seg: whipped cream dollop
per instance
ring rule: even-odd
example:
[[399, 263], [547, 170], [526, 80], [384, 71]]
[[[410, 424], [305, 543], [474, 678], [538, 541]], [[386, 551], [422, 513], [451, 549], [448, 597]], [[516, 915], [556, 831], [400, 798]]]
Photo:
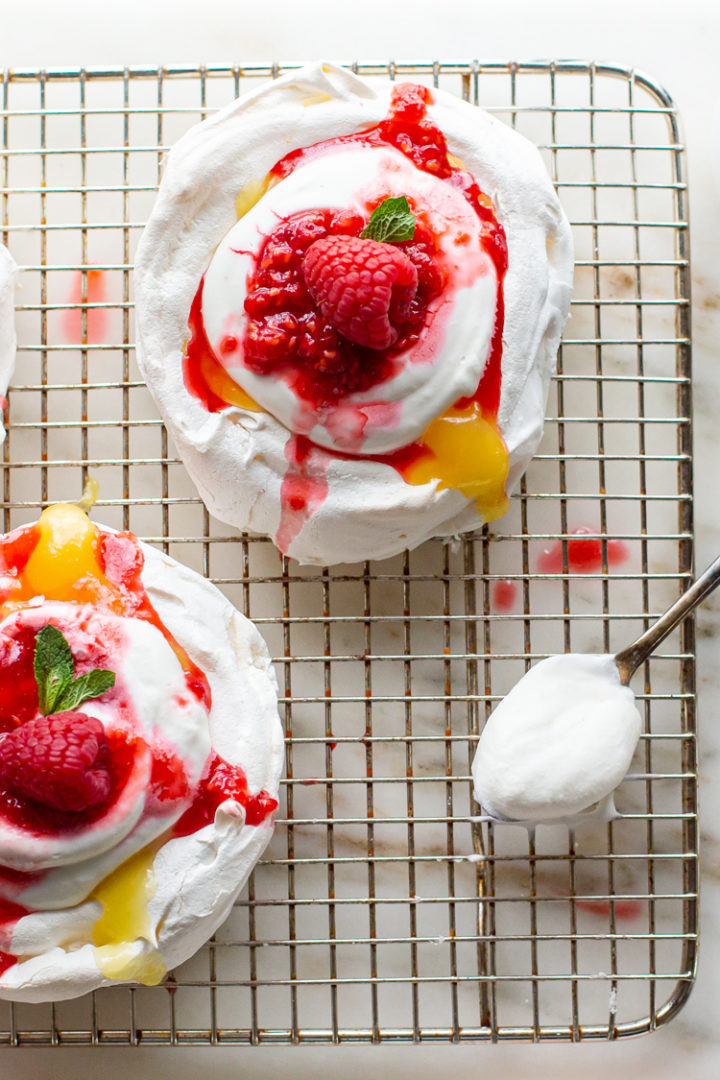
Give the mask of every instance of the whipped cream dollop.
[[[14, 297], [17, 267], [5, 246], [0, 243], [0, 398], [4, 398], [14, 369], [16, 350], [16, 336], [14, 316]], [[0, 443], [5, 439], [5, 429], [1, 420], [6, 403], [3, 399], [0, 403]]]
[[[388, 117], [395, 83], [366, 81], [331, 63], [314, 63], [261, 86], [186, 133], [166, 160], [160, 192], [136, 255], [135, 282], [139, 364], [185, 465], [210, 511], [224, 522], [274, 538], [283, 551], [304, 563], [327, 564], [387, 557], [436, 535], [452, 535], [479, 526], [486, 518], [478, 501], [435, 479], [412, 485], [390, 464], [362, 453], [362, 447], [390, 445], [398, 434], [380, 415], [363, 438], [377, 438], [344, 455], [335, 452], [337, 432], [298, 409], [284, 382], [253, 384], [231, 359], [228, 370], [261, 406], [243, 402], [212, 412], [187, 387], [183, 370], [189, 315], [202, 280], [217, 253], [205, 313], [213, 340], [226, 331], [231, 304], [225, 276], [229, 271], [230, 235], [238, 220], [255, 202], [260, 216], [268, 175], [279, 160], [293, 151], [372, 128]], [[508, 493], [514, 489], [541, 439], [547, 393], [561, 332], [569, 308], [573, 263], [570, 229], [537, 149], [511, 128], [454, 95], [433, 88], [426, 118], [445, 135], [449, 151], [492, 201], [508, 242], [508, 267], [503, 284], [502, 381], [497, 423], [509, 456]], [[486, 360], [488, 323], [495, 286], [490, 272], [477, 277], [477, 296], [469, 289], [455, 289], [459, 324], [443, 328], [448, 351], [455, 336], [465, 344], [454, 351], [454, 364], [440, 356], [434, 366], [408, 363], [395, 388], [383, 386], [383, 398], [393, 391], [415, 403], [399, 410], [401, 438], [412, 435], [423, 422], [432, 395], [437, 394], [437, 416], [451, 392], [443, 380], [470, 380]], [[297, 465], [296, 430], [310, 427], [313, 443], [301, 466], [316, 482], [311, 509], [288, 528], [283, 516], [283, 486]], [[317, 160], [317, 175], [326, 168], [336, 191], [362, 192], [344, 172], [346, 149]], [[290, 192], [293, 207], [311, 196], [281, 183], [266, 194]], [[478, 340], [467, 347], [466, 328], [471, 294]], [[255, 227], [247, 251], [258, 249]], [[369, 170], [376, 157], [361, 155]], [[382, 169], [367, 184], [378, 184]]]
[[529, 823], [571, 818], [590, 808], [611, 794], [627, 773], [643, 724], [631, 688], [622, 685], [613, 655], [568, 654], [551, 657], [533, 666], [494, 710], [482, 732], [472, 767], [476, 800], [494, 816]]
[[[37, 870], [0, 872], [0, 898], [30, 911], [0, 923], [0, 998], [24, 1001], [61, 1000], [118, 981], [155, 982], [198, 949], [225, 918], [272, 833], [272, 814], [250, 824], [243, 804], [231, 796], [221, 800], [207, 820], [180, 830], [172, 823], [188, 804], [184, 794], [165, 802], [131, 774], [128, 798], [120, 801], [116, 820], [103, 817], [75, 835], [40, 839], [24, 860], [33, 859]], [[95, 664], [94, 631], [114, 639], [106, 659], [116, 672], [116, 686], [103, 697], [83, 703], [83, 711], [118, 729], [125, 718], [150, 746], [180, 760], [190, 788], [195, 788], [215, 755], [242, 770], [250, 796], [261, 791], [276, 801], [285, 747], [277, 710], [277, 685], [265, 644], [254, 626], [237, 611], [210, 582], [156, 550], [141, 543], [144, 560], [141, 577], [149, 600], [164, 626], [208, 680], [211, 697], [210, 712], [189, 689], [176, 656], [161, 631], [139, 619], [122, 618], [81, 608], [73, 619], [70, 604], [38, 602], [7, 618], [1, 639], [10, 647], [18, 619], [45, 624], [48, 616], [64, 628], [77, 653], [78, 670]], [[12, 848], [16, 839], [2, 823], [0, 845]], [[123, 941], [116, 938], [123, 921], [133, 930]], [[147, 762], [142, 752], [133, 768], [143, 775]]]
[[[115, 686], [100, 697], [83, 702], [82, 712], [97, 718], [108, 732], [120, 737], [133, 748], [131, 768], [117, 799], [87, 828], [80, 830], [74, 825], [58, 832], [40, 833], [0, 814], [0, 865], [26, 873], [44, 870], [38, 882], [21, 890], [24, 905], [61, 908], [82, 901], [90, 889], [130, 855], [170, 827], [190, 804], [211, 750], [207, 705], [189, 690], [180, 661], [162, 632], [149, 622], [94, 610], [91, 606], [66, 603], [41, 603], [13, 613], [0, 624], [0, 663], [11, 663], [19, 641], [29, 632], [36, 633], [49, 623], [62, 631], [80, 671], [89, 665], [116, 672]], [[151, 777], [155, 753], [176, 759], [185, 781], [181, 796], [161, 801], [151, 798]]]
[[[234, 226], [220, 244], [204, 277], [202, 309], [206, 335], [217, 357], [235, 382], [288, 429], [332, 450], [366, 454], [383, 454], [407, 445], [422, 436], [430, 421], [459, 399], [474, 394], [485, 368], [496, 316], [497, 278], [492, 260], [481, 245], [481, 221], [459, 189], [418, 168], [397, 148], [341, 145], [298, 167], [272, 187]], [[443, 268], [447, 284], [440, 295], [430, 302], [424, 330], [418, 341], [397, 355], [392, 376], [366, 390], [341, 396], [336, 404], [318, 409], [294, 392], [292, 384], [274, 374], [257, 374], [244, 365], [242, 343], [248, 321], [243, 306], [258, 246], [282, 218], [317, 207], [333, 207], [369, 216], [368, 208], [403, 194], [423, 209], [424, 216], [438, 243], [437, 261]], [[229, 336], [236, 344], [230, 351], [222, 347]]]

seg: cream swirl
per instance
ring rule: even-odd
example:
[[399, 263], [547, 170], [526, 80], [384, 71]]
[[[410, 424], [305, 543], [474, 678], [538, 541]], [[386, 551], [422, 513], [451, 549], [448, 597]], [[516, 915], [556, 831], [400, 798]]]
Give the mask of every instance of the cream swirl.
[[[407, 445], [422, 435], [430, 421], [459, 399], [475, 392], [485, 367], [495, 321], [497, 281], [494, 265], [481, 243], [481, 221], [461, 192], [432, 174], [419, 169], [397, 149], [341, 144], [296, 169], [269, 190], [232, 228], [216, 250], [204, 279], [202, 306], [205, 329], [216, 356], [235, 382], [287, 428], [330, 450], [379, 455]], [[320, 407], [298, 396], [291, 383], [275, 374], [257, 374], [244, 365], [242, 344], [247, 322], [243, 306], [259, 245], [279, 221], [301, 211], [322, 207], [340, 207], [368, 217], [370, 209], [386, 198], [404, 195], [421, 208], [438, 245], [437, 258], [447, 282], [441, 294], [429, 302], [423, 334], [396, 357], [392, 377], [366, 390], [341, 396], [335, 404]], [[220, 344], [230, 336], [238, 345], [228, 352]]]
[[[120, 790], [99, 817], [80, 827], [72, 822], [56, 830], [39, 832], [20, 820], [0, 815], [0, 864], [25, 873], [44, 871], [40, 879], [23, 892], [23, 901], [58, 908], [80, 901], [99, 880], [136, 850], [169, 828], [190, 804], [210, 753], [207, 706], [188, 689], [181, 663], [161, 631], [147, 621], [117, 616], [82, 605], [67, 603], [42, 603], [14, 612], [0, 624], [0, 663], [12, 663], [20, 638], [51, 623], [63, 632], [79, 669], [100, 664], [116, 672], [115, 686], [98, 698], [83, 703], [82, 712], [96, 717], [130, 752], [131, 760]], [[177, 759], [185, 780], [178, 798], [154, 799], [150, 781], [156, 752], [165, 757], [170, 753]]]

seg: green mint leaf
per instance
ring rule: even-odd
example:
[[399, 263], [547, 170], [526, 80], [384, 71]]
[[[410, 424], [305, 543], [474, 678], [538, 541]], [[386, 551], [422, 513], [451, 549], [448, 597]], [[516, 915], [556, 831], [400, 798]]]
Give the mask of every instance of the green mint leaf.
[[37, 685], [40, 711], [45, 715], [72, 710], [86, 700], [100, 696], [115, 684], [115, 672], [103, 669], [94, 669], [74, 679], [75, 666], [69, 644], [60, 630], [49, 624], [41, 629], [36, 636], [34, 660], [34, 672]]
[[361, 238], [369, 238], [381, 242], [397, 243], [413, 239], [415, 227], [415, 215], [411, 212], [406, 195], [396, 197], [386, 198], [373, 212], [367, 225], [361, 234]]
[[94, 669], [78, 677], [64, 687], [56, 701], [55, 706], [55, 712], [68, 711], [74, 709], [88, 699], [98, 697], [114, 686], [116, 678], [115, 672], [104, 669]]
[[73, 679], [75, 668], [70, 648], [63, 634], [55, 627], [49, 624], [41, 629], [36, 636], [34, 660], [34, 672], [38, 690], [38, 698], [40, 710], [45, 716], [54, 712], [57, 700], [65, 688]]

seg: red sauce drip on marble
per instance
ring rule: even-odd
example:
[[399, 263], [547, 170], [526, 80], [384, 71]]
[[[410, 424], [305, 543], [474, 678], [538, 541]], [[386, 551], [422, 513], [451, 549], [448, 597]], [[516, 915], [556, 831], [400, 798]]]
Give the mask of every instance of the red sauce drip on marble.
[[[629, 922], [637, 920], [642, 912], [644, 906], [642, 901], [633, 899], [622, 900], [618, 899], [613, 902], [614, 917], [621, 922]], [[611, 905], [609, 900], [576, 900], [575, 905], [577, 909], [592, 915], [607, 919], [610, 913]]]
[[240, 766], [230, 764], [216, 753], [212, 753], [207, 775], [200, 784], [194, 802], [174, 826], [173, 833], [175, 837], [189, 835], [213, 822], [217, 808], [227, 799], [232, 798], [244, 808], [246, 824], [255, 826], [261, 824], [273, 814], [278, 805], [277, 801], [263, 790], [254, 795], [250, 794], [245, 773]]
[[[433, 102], [432, 92], [423, 86], [403, 83], [394, 88], [389, 115], [369, 130], [327, 140], [293, 151], [281, 159], [271, 170], [271, 176], [281, 180], [300, 165], [341, 145], [393, 146], [411, 159], [416, 166], [443, 179], [461, 192], [482, 222], [482, 246], [493, 262], [498, 279], [496, 319], [485, 370], [474, 394], [455, 403], [461, 408], [474, 401], [481, 405], [485, 416], [494, 419], [498, 411], [501, 388], [502, 337], [504, 321], [503, 281], [507, 267], [507, 244], [503, 227], [497, 219], [492, 201], [482, 191], [472, 176], [450, 160], [445, 136], [427, 115], [427, 106]], [[191, 335], [186, 349], [183, 371], [187, 389], [210, 412], [220, 411], [228, 405], [209, 386], [202, 373], [202, 362], [221, 367], [211, 350], [204, 330], [201, 307], [202, 282], [192, 304], [189, 320]], [[283, 503], [283, 537], [292, 533], [303, 510], [300, 505], [301, 498], [314, 504], [323, 491], [317, 457], [311, 473], [305, 466], [312, 458], [297, 439], [290, 439], [292, 444], [286, 454], [291, 463], [291, 477], [283, 494], [294, 500], [294, 506]], [[402, 475], [407, 466], [430, 453], [419, 441], [387, 455], [375, 455], [370, 459], [393, 466]], [[376, 382], [391, 375], [394, 356], [417, 336], [418, 328], [411, 328], [407, 338], [372, 361], [377, 367], [372, 376]], [[304, 375], [300, 392], [311, 400], [328, 399], [328, 389], [320, 377], [313, 387], [311, 379]], [[283, 236], [277, 236], [274, 257], [289, 258], [292, 250]], [[293, 325], [282, 326], [277, 323], [278, 338], [286, 342], [292, 338]], [[339, 216], [339, 211], [320, 208], [312, 213], [329, 216], [326, 225]], [[326, 459], [325, 471], [332, 457], [352, 457], [317, 450]], [[257, 260], [258, 267], [267, 253], [267, 238]], [[356, 236], [357, 222], [349, 226], [345, 230]], [[282, 538], [277, 536], [278, 546], [287, 551]], [[275, 312], [276, 321], [285, 313]], [[258, 291], [266, 287], [258, 281]]]
[[517, 599], [517, 587], [516, 583], [510, 580], [502, 580], [495, 583], [492, 590], [492, 601], [491, 605], [494, 611], [501, 613], [509, 613], [514, 609]]
[[[583, 526], [573, 530], [567, 542], [567, 555], [568, 573], [597, 573], [602, 571], [603, 561], [603, 548], [601, 539], [597, 536], [598, 530]], [[538, 558], [538, 571], [544, 574], [563, 574], [563, 541], [557, 541], [552, 547], [543, 551]], [[625, 563], [629, 556], [628, 546], [622, 541], [609, 538], [606, 542], [608, 566], [616, 566]]]
[[103, 304], [107, 297], [106, 271], [95, 268], [86, 270], [86, 298], [83, 297], [82, 272], [78, 270], [73, 278], [68, 299], [69, 303], [73, 305], [62, 314], [62, 332], [65, 341], [70, 344], [93, 344], [102, 343], [107, 336], [108, 324], [108, 310], [104, 307], [85, 307], [86, 333], [83, 335], [83, 309], [81, 305]]

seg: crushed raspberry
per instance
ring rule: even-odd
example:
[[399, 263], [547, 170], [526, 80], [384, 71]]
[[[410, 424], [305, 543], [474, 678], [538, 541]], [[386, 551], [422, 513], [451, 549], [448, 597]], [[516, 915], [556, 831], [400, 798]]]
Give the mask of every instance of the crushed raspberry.
[[213, 821], [217, 808], [228, 799], [232, 799], [245, 809], [245, 822], [249, 825], [259, 825], [278, 807], [277, 801], [263, 789], [255, 795], [250, 794], [245, 774], [240, 766], [228, 763], [216, 753], [212, 753], [208, 766], [208, 774], [199, 786], [193, 803], [174, 826], [173, 832], [174, 836], [184, 836], [196, 831]]
[[400, 335], [398, 325], [406, 321], [418, 284], [418, 271], [406, 254], [390, 244], [349, 236], [330, 236], [314, 242], [305, 255], [303, 272], [307, 286], [321, 313], [344, 337], [358, 344], [378, 350], [387, 349], [397, 341]]
[[103, 726], [97, 719], [77, 710], [49, 716], [40, 716], [23, 724], [0, 738], [0, 782], [17, 795], [56, 810], [81, 812], [97, 806], [108, 798], [110, 791], [109, 749]]
[[[281, 221], [266, 238], [257, 257], [256, 268], [250, 279], [244, 306], [248, 317], [243, 343], [243, 361], [247, 368], [258, 375], [276, 374], [286, 378], [298, 397], [320, 406], [348, 394], [362, 391], [394, 375], [397, 355], [417, 341], [425, 322], [428, 303], [444, 289], [445, 277], [437, 256], [437, 241], [418, 210], [413, 240], [391, 245], [375, 245], [394, 252], [409, 275], [405, 259], [415, 268], [417, 290], [401, 312], [396, 301], [389, 314], [392, 325], [401, 313], [404, 321], [396, 327], [398, 333], [390, 351], [351, 341], [313, 299], [305, 278], [306, 255], [315, 243], [334, 237], [343, 244], [349, 239], [363, 245], [376, 243], [358, 239], [368, 220], [356, 211], [325, 208], [298, 212]], [[292, 249], [293, 257], [289, 260], [287, 248]]]
[[452, 172], [447, 153], [447, 143], [443, 133], [426, 114], [427, 105], [432, 101], [432, 94], [427, 88], [417, 84], [402, 83], [393, 90], [391, 114], [379, 125], [382, 136], [413, 161], [418, 168], [443, 178], [449, 177]]

